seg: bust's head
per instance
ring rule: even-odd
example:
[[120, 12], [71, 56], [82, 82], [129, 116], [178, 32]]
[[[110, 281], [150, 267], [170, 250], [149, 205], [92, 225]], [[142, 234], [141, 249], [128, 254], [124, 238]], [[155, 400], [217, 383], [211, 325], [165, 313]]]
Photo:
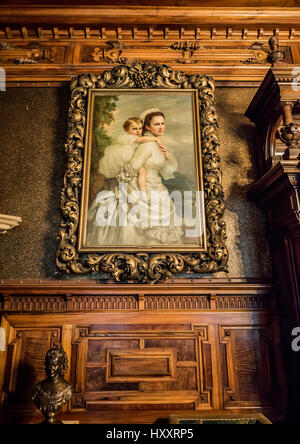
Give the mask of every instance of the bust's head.
[[68, 359], [66, 354], [61, 345], [55, 345], [53, 348], [49, 349], [46, 355], [45, 362], [45, 368], [46, 374], [50, 380], [54, 378], [59, 377], [63, 378], [66, 371], [68, 367]]

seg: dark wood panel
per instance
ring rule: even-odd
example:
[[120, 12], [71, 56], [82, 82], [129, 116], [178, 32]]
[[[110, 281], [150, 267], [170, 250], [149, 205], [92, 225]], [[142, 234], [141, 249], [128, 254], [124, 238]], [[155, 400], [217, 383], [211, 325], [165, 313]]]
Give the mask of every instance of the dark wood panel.
[[202, 346], [203, 360], [203, 374], [204, 372], [203, 379], [204, 389], [207, 390], [211, 390], [213, 387], [212, 365], [211, 346], [210, 344], [203, 342]]
[[185, 331], [190, 330], [190, 324], [172, 324], [166, 323], [162, 324], [158, 323], [156, 324], [112, 324], [108, 325], [106, 324], [102, 324], [92, 325], [90, 328], [90, 332], [93, 333], [109, 331], [112, 332], [126, 332], [135, 331], [133, 332], [142, 331], [140, 332], [147, 331]]
[[175, 375], [176, 358], [177, 352], [175, 348], [145, 348], [147, 349], [135, 350], [107, 350], [107, 381], [144, 381], [157, 379], [158, 381], [174, 379]]
[[155, 376], [167, 376], [171, 373], [169, 371], [168, 358], [147, 359], [145, 362], [145, 357], [137, 358], [133, 358], [129, 359], [115, 356], [116, 357], [112, 357], [112, 368], [111, 375], [112, 377], [125, 376], [129, 375], [136, 378], [140, 377]]
[[10, 407], [21, 403], [23, 406], [27, 404], [32, 406], [31, 393], [33, 385], [38, 381], [45, 378], [44, 363], [46, 352], [53, 344], [60, 341], [60, 329], [51, 330], [43, 329], [34, 328], [23, 330], [17, 330], [15, 340], [9, 346], [9, 351], [6, 363], [6, 376], [3, 390], [6, 396], [6, 405]]
[[106, 362], [106, 354], [107, 350], [112, 348], [117, 349], [124, 349], [128, 348], [137, 349], [139, 343], [138, 339], [125, 339], [121, 340], [117, 339], [90, 339], [88, 342], [88, 351], [87, 362]]
[[173, 402], [157, 403], [139, 403], [138, 401], [133, 404], [109, 403], [109, 405], [104, 403], [87, 403], [87, 412], [99, 411], [104, 412], [108, 411], [112, 412], [110, 417], [113, 417], [113, 412], [130, 412], [134, 411], [137, 412], [142, 411], [146, 411], [152, 412], [159, 411], [190, 410], [194, 410], [194, 402], [187, 402], [177, 403]]
[[189, 367], [183, 368], [177, 367], [175, 376], [176, 380], [177, 381], [167, 383], [166, 388], [166, 390], [182, 391], [189, 390], [197, 390], [197, 368], [193, 367]]
[[[289, 420], [293, 423], [298, 421], [298, 413], [300, 409], [300, 400], [298, 394], [300, 390], [299, 374], [300, 370], [299, 356], [291, 349], [291, 333], [294, 327], [300, 325], [300, 263], [299, 258], [300, 244], [299, 240], [300, 226], [300, 173], [299, 162], [300, 150], [298, 142], [293, 145], [286, 137], [285, 130], [290, 127], [299, 128], [300, 111], [298, 106], [299, 98], [298, 82], [296, 87], [291, 66], [272, 68], [259, 88], [245, 114], [256, 124], [257, 142], [253, 158], [258, 169], [259, 177], [248, 192], [249, 197], [256, 201], [258, 205], [264, 209], [266, 217], [268, 237], [270, 241], [274, 275], [278, 291], [278, 306], [280, 313], [281, 333], [285, 364], [287, 370], [288, 388]], [[299, 58], [299, 48], [294, 48], [293, 53]], [[281, 143], [277, 142], [281, 133]]]
[[96, 392], [109, 391], [138, 391], [139, 387], [139, 383], [118, 383], [106, 382], [106, 368], [86, 368], [86, 376], [85, 389], [87, 392], [91, 392], [96, 391]]
[[145, 382], [141, 383], [139, 388], [141, 392], [154, 392], [177, 391], [186, 391], [190, 390], [195, 391], [197, 390], [197, 368], [193, 367], [187, 367], [183, 368], [177, 367], [175, 374], [175, 382]]
[[267, 331], [267, 327], [259, 327], [251, 326], [242, 328], [226, 326], [221, 328], [221, 336], [223, 343], [226, 343], [226, 364], [229, 388], [224, 387], [225, 399], [225, 406], [232, 404], [244, 404], [256, 406], [263, 405], [270, 405], [276, 396], [276, 391], [272, 377], [272, 372], [270, 366], [270, 361], [269, 350], [266, 337]]
[[150, 348], [161, 347], [166, 348], [173, 347], [177, 349], [177, 361], [196, 361], [195, 352], [195, 340], [191, 339], [177, 339], [145, 339], [145, 348], [149, 347]]

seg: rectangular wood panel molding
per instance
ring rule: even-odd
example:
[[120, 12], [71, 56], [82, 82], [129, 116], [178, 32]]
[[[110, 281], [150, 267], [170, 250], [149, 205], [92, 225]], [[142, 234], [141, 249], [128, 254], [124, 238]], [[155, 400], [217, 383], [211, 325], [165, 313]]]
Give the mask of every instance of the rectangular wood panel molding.
[[115, 349], [107, 350], [107, 365], [106, 382], [117, 382], [158, 381], [170, 381], [175, 380], [176, 356], [176, 348], [149, 348], [144, 350], [123, 349]]

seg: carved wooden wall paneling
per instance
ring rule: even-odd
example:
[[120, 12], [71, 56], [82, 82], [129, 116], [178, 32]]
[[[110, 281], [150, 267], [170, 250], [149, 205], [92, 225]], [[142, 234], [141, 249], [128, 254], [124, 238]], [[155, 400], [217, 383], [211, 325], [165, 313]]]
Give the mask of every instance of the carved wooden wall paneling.
[[7, 357], [7, 362], [4, 379], [3, 390], [6, 396], [6, 402], [10, 405], [25, 405], [31, 403], [31, 391], [34, 383], [44, 377], [44, 361], [47, 350], [55, 343], [61, 341], [61, 331], [60, 327], [51, 329], [43, 328], [36, 328], [21, 328], [15, 330], [15, 337], [13, 341], [8, 344]]
[[[204, 341], [207, 335], [206, 330], [202, 328], [193, 333], [173, 331], [173, 325], [159, 326], [160, 332], [155, 324], [147, 326], [147, 333], [140, 329], [134, 332], [128, 325], [121, 326], [125, 331], [129, 328], [129, 333], [123, 333], [116, 337], [110, 335], [111, 326], [105, 326], [106, 333], [105, 338], [101, 338], [99, 333], [88, 333], [89, 329], [79, 328], [79, 333], [75, 333], [75, 337], [84, 338], [80, 342], [80, 349], [76, 352], [84, 358], [77, 361], [77, 368], [78, 382], [74, 379], [78, 391], [84, 392], [82, 396], [88, 409], [95, 409], [104, 405], [109, 409], [111, 404], [122, 406], [126, 401], [126, 397], [130, 391], [131, 400], [138, 404], [143, 404], [146, 409], [152, 409], [157, 392], [165, 392], [159, 403], [161, 408], [167, 408], [174, 403], [174, 399], [184, 406], [191, 403], [191, 399], [196, 403], [208, 403], [208, 397], [207, 393], [201, 393], [200, 382], [203, 387], [203, 379], [199, 374], [199, 365], [198, 346], [201, 354], [201, 344], [198, 344], [198, 338]], [[208, 352], [205, 354], [208, 368], [205, 374], [210, 375], [211, 363]], [[200, 373], [204, 374], [204, 370], [201, 365]], [[208, 375], [205, 380], [210, 380]], [[117, 403], [117, 395], [120, 399]], [[124, 389], [126, 393], [124, 398]]]
[[[14, 41], [13, 48], [0, 50], [0, 61], [6, 72], [7, 80], [11, 86], [26, 86], [23, 82], [27, 82], [27, 86], [38, 86], [54, 82], [56, 86], [62, 82], [66, 83], [71, 80], [72, 76], [87, 72], [100, 73], [114, 64], [124, 63], [128, 64], [141, 60], [151, 61], [168, 64], [171, 68], [189, 73], [206, 73], [206, 75], [213, 75], [217, 84], [237, 82], [248, 85], [257, 85], [262, 80], [270, 66], [266, 58], [268, 46], [266, 40], [263, 45], [263, 49], [257, 50], [251, 48], [256, 42], [252, 41], [246, 45], [237, 43], [227, 46], [225, 42], [218, 45], [208, 42], [204, 42], [199, 49], [193, 50], [188, 49], [199, 46], [196, 40], [177, 40], [163, 41], [159, 43], [154, 41], [136, 43], [138, 42], [114, 41], [110, 47], [110, 39], [103, 43], [96, 41], [92, 44], [60, 42], [59, 46], [56, 42], [35, 45], [34, 41], [26, 44]], [[290, 63], [299, 63], [292, 46], [292, 45], [281, 47], [286, 55], [286, 61]], [[37, 50], [31, 50], [30, 46], [37, 46]]]
[[[0, 287], [2, 309], [1, 324], [7, 334], [8, 350], [0, 353], [0, 375], [1, 403], [6, 409], [31, 408], [30, 387], [42, 376], [42, 360], [48, 348], [56, 342], [61, 342], [72, 365], [65, 378], [72, 380], [74, 391], [68, 410], [76, 412], [110, 410], [166, 409], [215, 410], [257, 409], [275, 416], [284, 415], [286, 401], [284, 372], [274, 291], [271, 285], [201, 279], [189, 282], [187, 286], [171, 282], [155, 288], [148, 286], [117, 286], [100, 283], [45, 283], [1, 282]], [[71, 77], [86, 72], [101, 72], [115, 64], [130, 63], [139, 59], [167, 63], [172, 69], [214, 76], [218, 85], [259, 86], [270, 66], [267, 54], [269, 37], [278, 36], [286, 62], [300, 65], [300, 8], [273, 8], [269, 10], [241, 8], [234, 12], [223, 8], [114, 8], [110, 7], [82, 8], [40, 8], [36, 6], [21, 8], [0, 6], [0, 65], [5, 68], [7, 86], [57, 86], [70, 81]], [[295, 229], [276, 245], [284, 245], [291, 282], [281, 287], [290, 287], [292, 295], [286, 305], [281, 297], [282, 313], [293, 323], [299, 314], [295, 290], [297, 282], [291, 268], [300, 261], [298, 251], [299, 232], [292, 223], [299, 215], [298, 184], [288, 196], [292, 208], [282, 206], [288, 213], [284, 221], [267, 208], [268, 220], [283, 227], [287, 219]], [[257, 186], [265, 200], [264, 186], [271, 189], [272, 177]], [[270, 152], [281, 157], [282, 146], [277, 141]], [[272, 200], [275, 194], [272, 190], [266, 197]], [[275, 113], [269, 101], [268, 113]], [[282, 268], [285, 260], [276, 261]]]
[[272, 376], [271, 365], [273, 368], [274, 360], [272, 354], [272, 350], [269, 350], [270, 338], [267, 338], [267, 326], [220, 326], [221, 343], [225, 345], [226, 349], [226, 373], [228, 381], [224, 390], [224, 399], [226, 407], [237, 405], [250, 404], [272, 405], [274, 401], [273, 397], [276, 396], [275, 385]]

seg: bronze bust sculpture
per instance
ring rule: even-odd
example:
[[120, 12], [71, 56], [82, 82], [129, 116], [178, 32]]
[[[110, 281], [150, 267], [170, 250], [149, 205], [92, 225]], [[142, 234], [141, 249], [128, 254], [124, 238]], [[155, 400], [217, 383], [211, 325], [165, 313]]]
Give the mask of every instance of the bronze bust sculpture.
[[64, 375], [68, 367], [68, 361], [67, 356], [61, 345], [57, 345], [47, 351], [45, 362], [45, 371], [48, 378], [34, 385], [32, 393], [32, 399], [45, 417], [44, 424], [63, 424], [56, 416], [61, 407], [71, 398], [72, 393], [71, 384], [64, 379]]

